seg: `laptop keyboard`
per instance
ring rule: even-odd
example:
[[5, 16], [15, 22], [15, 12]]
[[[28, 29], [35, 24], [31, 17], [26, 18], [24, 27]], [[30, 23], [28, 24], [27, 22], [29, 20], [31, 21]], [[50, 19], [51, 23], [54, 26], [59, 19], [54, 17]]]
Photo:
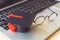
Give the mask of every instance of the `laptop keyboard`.
[[[43, 1], [39, 0], [29, 0], [23, 3], [10, 8], [2, 11], [0, 11], [0, 26], [6, 30], [10, 29], [7, 27], [7, 20], [8, 20], [7, 16], [11, 13], [15, 13], [16, 15], [16, 12], [24, 13], [28, 14], [32, 14], [31, 17], [33, 14], [33, 21], [35, 17], [38, 12], [40, 12], [46, 8], [58, 2], [54, 1], [48, 0], [41, 0]], [[31, 24], [33, 22], [32, 20]]]

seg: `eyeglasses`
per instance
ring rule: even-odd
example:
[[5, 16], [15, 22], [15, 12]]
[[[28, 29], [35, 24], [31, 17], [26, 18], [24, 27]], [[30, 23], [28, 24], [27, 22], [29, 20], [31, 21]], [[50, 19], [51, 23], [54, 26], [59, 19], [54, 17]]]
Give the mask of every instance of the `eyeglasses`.
[[51, 12], [52, 11], [52, 13], [48, 16], [49, 15], [45, 16], [40, 16], [35, 19], [34, 22], [36, 25], [42, 25], [46, 19], [47, 17], [49, 19], [47, 19], [50, 23], [51, 22], [53, 21], [57, 18], [58, 14], [50, 9], [48, 8]]

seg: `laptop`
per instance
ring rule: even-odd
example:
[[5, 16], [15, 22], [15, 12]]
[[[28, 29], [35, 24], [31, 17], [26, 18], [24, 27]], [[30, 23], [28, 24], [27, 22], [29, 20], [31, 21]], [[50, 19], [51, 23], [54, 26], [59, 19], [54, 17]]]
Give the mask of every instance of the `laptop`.
[[[30, 35], [30, 33], [24, 33], [28, 31], [24, 31], [24, 28], [21, 29], [21, 27], [30, 28], [30, 27], [33, 21], [34, 21], [34, 19], [38, 13], [44, 11], [47, 8], [57, 3], [59, 3], [53, 0], [53, 1], [52, 0], [47, 0], [48, 1], [44, 0], [41, 2], [41, 0], [22, 0], [20, 1], [20, 0], [16, 0], [16, 1], [15, 0], [13, 1], [13, 0], [12, 1], [8, 1], [8, 5], [7, 4], [4, 6], [5, 3], [7, 3], [7, 1], [1, 1], [1, 3], [0, 2], [1, 6], [0, 6], [0, 35], [2, 35], [2, 37], [0, 38], [2, 40], [3, 39], [3, 40], [29, 40], [32, 39], [32, 36]], [[11, 30], [8, 28], [8, 26], [7, 26], [7, 22], [10, 22], [14, 24], [17, 26], [17, 29], [16, 32], [11, 32]], [[19, 19], [14, 18], [13, 17], [9, 19], [7, 17], [11, 13], [15, 14], [15, 15], [21, 15], [25, 17], [22, 19], [21, 20]], [[16, 23], [15, 20], [17, 21], [18, 20], [18, 22]], [[12, 22], [11, 20], [13, 20]], [[20, 24], [19, 26], [18, 24]], [[22, 34], [21, 32], [23, 32]], [[38, 1], [40, 1], [38, 2]], [[27, 8], [25, 9], [25, 8]], [[22, 9], [24, 9], [22, 10]], [[20, 26], [22, 26], [20, 27]], [[41, 38], [39, 37], [39, 38]], [[15, 2], [14, 1], [15, 1]], [[10, 4], [11, 3], [11, 4]], [[3, 5], [2, 4], [3, 4]], [[13, 19], [12, 19], [13, 18]], [[14, 20], [13, 19], [14, 19]], [[19, 21], [20, 20], [20, 21]], [[17, 24], [17, 25], [16, 24]], [[21, 30], [20, 29], [21, 29]], [[26, 29], [25, 30], [26, 30]], [[44, 31], [45, 32], [45, 31]], [[34, 36], [34, 35], [33, 35]], [[40, 39], [39, 40], [40, 40]]]
[[[3, 29], [8, 30], [10, 29], [11, 31], [15, 31], [15, 32], [23, 32], [24, 33], [24, 32], [28, 32], [30, 30], [30, 27], [33, 21], [34, 21], [34, 19], [38, 13], [40, 12], [51, 6], [57, 3], [59, 3], [57, 1], [54, 0], [0, 0], [0, 25]], [[13, 16], [11, 14], [13, 14]], [[8, 16], [10, 17], [8, 18]], [[12, 25], [12, 27], [10, 27]], [[9, 24], [9, 23], [11, 23]], [[11, 24], [11, 25], [10, 24]], [[13, 24], [13, 25], [12, 24]]]

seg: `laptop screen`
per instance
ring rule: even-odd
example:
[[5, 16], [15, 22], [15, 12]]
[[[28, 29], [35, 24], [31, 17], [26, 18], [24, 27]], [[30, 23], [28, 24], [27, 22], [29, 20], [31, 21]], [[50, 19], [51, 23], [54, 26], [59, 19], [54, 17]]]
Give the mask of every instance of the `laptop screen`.
[[18, 2], [23, 1], [21, 0], [0, 0], [0, 9], [7, 6], [11, 5]]

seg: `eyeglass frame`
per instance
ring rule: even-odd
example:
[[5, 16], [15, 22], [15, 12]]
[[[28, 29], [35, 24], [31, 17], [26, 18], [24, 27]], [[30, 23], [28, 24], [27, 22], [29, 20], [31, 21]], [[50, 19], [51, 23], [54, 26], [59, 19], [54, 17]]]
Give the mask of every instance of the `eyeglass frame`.
[[[51, 22], [55, 20], [56, 19], [49, 20], [49, 19], [51, 15], [56, 14], [56, 18], [58, 15], [58, 14], [52, 10], [51, 9], [47, 8], [51, 11], [53, 11], [51, 12], [53, 13], [48, 16], [48, 14], [45, 18], [45, 16], [40, 16], [35, 19], [33, 23], [35, 23], [37, 25], [42, 25], [43, 23], [46, 19], [48, 17], [48, 21]], [[44, 21], [43, 19], [42, 23], [38, 24], [36, 22], [40, 17], [44, 17]]]

